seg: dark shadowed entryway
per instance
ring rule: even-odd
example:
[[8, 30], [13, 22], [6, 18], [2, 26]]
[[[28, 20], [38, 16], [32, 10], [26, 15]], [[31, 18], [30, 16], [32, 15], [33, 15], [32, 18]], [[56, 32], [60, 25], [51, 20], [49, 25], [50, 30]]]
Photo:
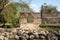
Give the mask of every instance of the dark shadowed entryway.
[[34, 22], [34, 18], [30, 13], [27, 18], [27, 22], [30, 23]]

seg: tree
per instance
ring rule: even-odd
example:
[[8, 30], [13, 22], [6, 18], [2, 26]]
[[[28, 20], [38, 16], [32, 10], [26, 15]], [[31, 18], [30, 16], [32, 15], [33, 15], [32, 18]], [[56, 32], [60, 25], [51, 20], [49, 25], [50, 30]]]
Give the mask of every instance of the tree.
[[0, 0], [0, 14], [4, 8], [9, 4], [9, 0]]
[[17, 14], [18, 9], [16, 8], [18, 8], [16, 4], [17, 3], [11, 3], [6, 7], [5, 7], [3, 11], [2, 10], [1, 14], [4, 15], [4, 19], [6, 20], [5, 24], [6, 23], [15, 24], [15, 22], [13, 23], [13, 19], [14, 21], [17, 20], [16, 14]]
[[[5, 23], [9, 23], [15, 25], [19, 23], [19, 18], [20, 14], [19, 16], [20, 13], [18, 12], [23, 11], [32, 11], [30, 7], [28, 6], [29, 5], [24, 2], [19, 3], [9, 2], [5, 5], [4, 6], [2, 9], [2, 11], [0, 11], [0, 19], [1, 17], [0, 22], [3, 23], [5, 26]], [[1, 5], [1, 7], [2, 7], [2, 6]], [[25, 10], [22, 10], [23, 9]]]
[[0, 0], [0, 19], [1, 19], [0, 22], [3, 22], [3, 26], [5, 26], [5, 22], [6, 22], [4, 17], [5, 16], [1, 14], [1, 13], [3, 10], [7, 5], [9, 1], [7, 0]]
[[19, 4], [18, 2], [19, 11], [22, 12], [33, 12], [33, 11], [29, 6], [28, 4], [24, 2], [20, 2]]
[[52, 12], [50, 13], [54, 12], [57, 12], [57, 8], [54, 6], [50, 5], [46, 5], [46, 3], [44, 3], [43, 8], [41, 10], [43, 9], [44, 12], [44, 9], [47, 13]]
[[15, 3], [10, 4], [12, 3], [8, 1], [10, 0], [0, 0], [0, 23], [3, 23], [3, 26], [5, 26], [5, 23], [12, 23], [12, 19], [13, 20], [15, 15], [17, 11], [17, 5], [15, 5]]

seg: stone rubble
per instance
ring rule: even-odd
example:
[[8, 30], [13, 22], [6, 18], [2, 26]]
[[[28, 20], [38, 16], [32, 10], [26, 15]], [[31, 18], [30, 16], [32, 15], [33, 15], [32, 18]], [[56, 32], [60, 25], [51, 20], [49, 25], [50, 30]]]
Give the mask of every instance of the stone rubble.
[[40, 31], [28, 30], [15, 29], [11, 30], [10, 28], [10, 30], [8, 29], [2, 30], [1, 28], [0, 33], [0, 40], [60, 40], [60, 31], [49, 31], [51, 30], [47, 31]]

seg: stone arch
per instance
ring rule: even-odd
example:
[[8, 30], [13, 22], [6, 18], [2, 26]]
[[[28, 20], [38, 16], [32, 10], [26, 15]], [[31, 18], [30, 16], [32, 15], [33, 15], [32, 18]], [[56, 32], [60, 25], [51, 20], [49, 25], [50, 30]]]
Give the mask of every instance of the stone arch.
[[32, 14], [30, 13], [29, 13], [27, 18], [27, 22], [30, 23], [34, 22], [34, 18]]

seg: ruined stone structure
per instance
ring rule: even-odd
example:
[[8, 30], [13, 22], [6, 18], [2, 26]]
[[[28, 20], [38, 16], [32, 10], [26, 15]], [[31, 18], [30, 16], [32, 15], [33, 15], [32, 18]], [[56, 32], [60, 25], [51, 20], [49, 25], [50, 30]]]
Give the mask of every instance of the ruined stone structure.
[[41, 11], [40, 13], [30, 13], [32, 12], [28, 13], [30, 12], [21, 13], [20, 16], [20, 24], [24, 24], [28, 23], [39, 24], [39, 25], [44, 24], [56, 24], [54, 25], [59, 24], [60, 24], [60, 12], [57, 11], [57, 10], [50, 8], [46, 6], [42, 6]]
[[42, 9], [41, 16], [43, 25], [44, 24], [52, 24], [50, 25], [54, 24], [57, 25], [55, 24], [60, 24], [60, 12], [59, 12], [56, 10], [51, 8], [47, 8], [43, 9], [44, 7], [47, 7], [46, 6], [42, 7], [43, 11]]
[[21, 13], [20, 16], [20, 24], [32, 23], [35, 24], [41, 24], [41, 16], [40, 15], [42, 14], [38, 13], [31, 13], [27, 12], [29, 13], [25, 12], [27, 13]]

